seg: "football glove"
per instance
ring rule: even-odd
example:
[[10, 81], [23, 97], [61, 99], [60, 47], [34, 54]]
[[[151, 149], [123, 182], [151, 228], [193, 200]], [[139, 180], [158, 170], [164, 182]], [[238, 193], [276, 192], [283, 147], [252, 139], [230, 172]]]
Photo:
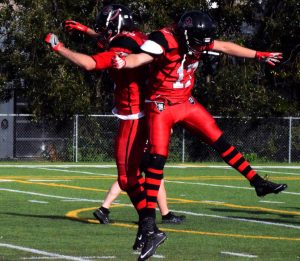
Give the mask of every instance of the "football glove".
[[282, 58], [282, 53], [276, 52], [277, 53], [269, 52], [263, 52], [257, 51], [255, 55], [255, 58], [260, 61], [265, 62], [271, 65], [271, 66], [275, 66], [275, 63], [279, 63]]
[[64, 46], [63, 43], [59, 42], [58, 38], [55, 34], [51, 33], [49, 33], [45, 38], [45, 42], [50, 45], [52, 49], [56, 52], [58, 52], [60, 48]]
[[112, 59], [112, 67], [117, 69], [121, 69], [125, 67], [126, 63], [125, 58], [125, 56], [115, 55]]
[[77, 30], [77, 31], [85, 33], [88, 31], [89, 27], [86, 26], [78, 22], [72, 20], [68, 20], [66, 21], [65, 21], [64, 25], [65, 29], [69, 32]]

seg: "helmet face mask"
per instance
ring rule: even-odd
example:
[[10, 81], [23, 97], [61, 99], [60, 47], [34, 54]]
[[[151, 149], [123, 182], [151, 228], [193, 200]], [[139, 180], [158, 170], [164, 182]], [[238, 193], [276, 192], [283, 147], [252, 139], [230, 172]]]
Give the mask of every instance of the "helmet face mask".
[[214, 22], [211, 17], [207, 14], [200, 11], [189, 11], [184, 13], [180, 19], [178, 26], [179, 33], [182, 39], [185, 43], [187, 51], [197, 57], [199, 57], [204, 50], [209, 45], [213, 42], [214, 35], [216, 27]]
[[119, 33], [123, 31], [132, 31], [134, 28], [134, 23], [130, 9], [122, 5], [118, 4], [112, 4], [104, 7], [97, 16], [95, 25], [94, 30], [101, 35], [100, 38], [108, 41], [114, 36]]

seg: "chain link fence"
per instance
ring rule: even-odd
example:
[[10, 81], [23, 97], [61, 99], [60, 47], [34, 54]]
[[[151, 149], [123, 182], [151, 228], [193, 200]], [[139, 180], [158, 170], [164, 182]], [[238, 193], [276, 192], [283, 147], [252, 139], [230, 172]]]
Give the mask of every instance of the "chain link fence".
[[[58, 123], [45, 120], [36, 121], [31, 115], [0, 114], [0, 160], [22, 160], [26, 159], [37, 160], [87, 162], [107, 162], [114, 161], [114, 142], [119, 120], [112, 115], [94, 115], [86, 116], [76, 115], [68, 121]], [[215, 117], [227, 140], [238, 148], [250, 162], [300, 162], [300, 117], [270, 118], [262, 118], [256, 119], [246, 118], [240, 119], [219, 117]], [[178, 125], [174, 127], [170, 145], [169, 162], [193, 162], [222, 161], [218, 154], [198, 137], [191, 134]]]

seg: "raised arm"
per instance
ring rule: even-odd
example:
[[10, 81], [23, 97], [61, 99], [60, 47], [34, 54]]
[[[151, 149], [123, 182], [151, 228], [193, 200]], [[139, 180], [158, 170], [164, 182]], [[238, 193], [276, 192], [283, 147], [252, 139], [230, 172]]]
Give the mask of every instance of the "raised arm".
[[88, 35], [93, 38], [96, 38], [100, 35], [91, 28], [84, 25], [78, 22], [71, 20], [66, 20], [64, 24], [65, 28], [68, 32], [77, 31], [81, 32]]
[[96, 63], [94, 59], [90, 56], [81, 53], [75, 52], [65, 47], [64, 46], [58, 39], [58, 37], [54, 34], [50, 33], [45, 37], [45, 42], [50, 45], [53, 50], [73, 63], [82, 68], [86, 70], [92, 70], [96, 68]]
[[257, 60], [265, 62], [273, 66], [276, 64], [274, 63], [279, 63], [282, 58], [282, 53], [278, 52], [262, 52], [243, 47], [237, 44], [230, 42], [215, 40], [213, 50], [222, 52], [230, 55], [247, 58], [256, 58]]
[[213, 50], [218, 51], [231, 55], [240, 57], [251, 58], [255, 58], [256, 51], [248, 48], [243, 47], [237, 44], [231, 42], [227, 42], [223, 41], [215, 40]]
[[113, 57], [112, 62], [114, 68], [119, 69], [126, 68], [131, 69], [129, 68], [134, 68], [147, 64], [151, 63], [154, 59], [152, 56], [146, 53], [141, 53], [137, 54], [131, 54], [127, 56], [123, 56], [117, 55]]

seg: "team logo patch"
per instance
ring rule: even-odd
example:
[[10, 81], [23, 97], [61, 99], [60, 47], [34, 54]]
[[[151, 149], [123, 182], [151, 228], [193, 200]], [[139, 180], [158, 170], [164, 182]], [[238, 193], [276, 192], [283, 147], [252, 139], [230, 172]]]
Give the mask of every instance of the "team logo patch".
[[156, 106], [158, 110], [158, 111], [162, 112], [165, 108], [165, 106], [164, 102], [155, 102]]
[[184, 20], [183, 25], [185, 27], [193, 27], [193, 21], [191, 17], [188, 17]]
[[192, 104], [195, 104], [195, 101], [193, 97], [189, 97], [188, 101]]
[[120, 9], [114, 10], [112, 6], [108, 6], [102, 11], [104, 15], [109, 15], [111, 12], [111, 15], [109, 21], [111, 21], [117, 18], [120, 13]]

